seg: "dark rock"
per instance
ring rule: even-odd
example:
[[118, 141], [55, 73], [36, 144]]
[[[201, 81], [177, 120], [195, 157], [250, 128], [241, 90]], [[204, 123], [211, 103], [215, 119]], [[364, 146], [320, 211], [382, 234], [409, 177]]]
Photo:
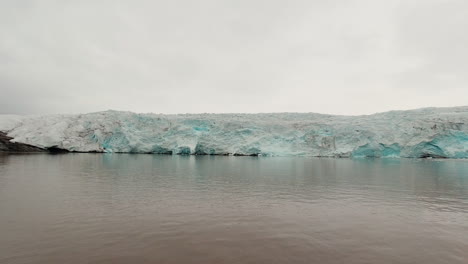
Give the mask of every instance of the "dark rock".
[[14, 138], [8, 137], [6, 133], [2, 132], [0, 132], [0, 152], [20, 153], [35, 152], [46, 152], [46, 150], [38, 147], [26, 144], [14, 142], [10, 141]]
[[54, 147], [50, 147], [46, 149], [51, 153], [55, 154], [64, 153], [68, 153], [69, 151], [65, 149], [60, 148], [56, 146], [52, 146]]

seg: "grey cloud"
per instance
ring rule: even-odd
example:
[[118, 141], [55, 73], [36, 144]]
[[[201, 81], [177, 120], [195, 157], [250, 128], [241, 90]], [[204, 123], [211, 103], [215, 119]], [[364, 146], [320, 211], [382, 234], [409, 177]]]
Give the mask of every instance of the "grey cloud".
[[466, 1], [425, 1], [421, 0], [403, 1], [370, 0], [366, 1], [213, 1], [17, 1], [12, 0], [0, 2], [0, 90], [3, 95], [0, 101], [0, 113], [59, 113], [86, 112], [110, 109], [144, 112], [178, 113], [193, 112], [275, 112], [292, 111], [343, 114], [365, 114], [395, 109], [467, 104], [468, 94], [466, 72], [468, 67], [466, 46], [468, 41], [463, 31], [468, 25]]
[[468, 51], [466, 48], [468, 45], [468, 36], [465, 32], [468, 27], [468, 4], [464, 1], [428, 1], [426, 5], [408, 4], [407, 8], [401, 10], [399, 15], [398, 32], [398, 40], [397, 45], [399, 53], [404, 56], [411, 57], [419, 64], [412, 69], [395, 76], [396, 85], [402, 88], [410, 88], [431, 91], [451, 89], [467, 89], [468, 80], [466, 76], [468, 69]]

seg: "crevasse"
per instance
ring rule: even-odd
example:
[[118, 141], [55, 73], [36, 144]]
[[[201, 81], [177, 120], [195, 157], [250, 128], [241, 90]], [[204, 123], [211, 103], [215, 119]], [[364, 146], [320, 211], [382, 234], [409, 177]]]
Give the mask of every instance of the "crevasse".
[[184, 114], [180, 115], [138, 114], [129, 112], [109, 111], [76, 115], [26, 116], [0, 116], [0, 131], [4, 131], [16, 141], [44, 148], [55, 148], [79, 152], [110, 152], [200, 155], [254, 155], [277, 156], [367, 157], [468, 158], [468, 106], [447, 108], [429, 108], [405, 111], [394, 111], [362, 116], [339, 116], [308, 113], [234, 114]]

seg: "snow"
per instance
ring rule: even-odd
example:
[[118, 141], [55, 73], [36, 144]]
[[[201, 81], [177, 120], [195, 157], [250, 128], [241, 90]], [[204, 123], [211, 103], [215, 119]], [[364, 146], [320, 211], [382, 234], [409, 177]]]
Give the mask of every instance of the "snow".
[[181, 115], [139, 114], [129, 112], [109, 111], [76, 115], [29, 116], [24, 117], [0, 115], [0, 131], [6, 131], [15, 141], [45, 148], [56, 147], [79, 152], [118, 152], [141, 153], [179, 154], [240, 155], [291, 156], [364, 157], [431, 157], [468, 158], [468, 106], [447, 108], [429, 108], [405, 111], [396, 111], [360, 116], [339, 116], [308, 113], [234, 114], [185, 114]]
[[16, 115], [0, 115], [0, 131], [7, 131], [12, 129], [17, 126], [18, 126], [19, 122], [20, 124], [23, 118], [24, 120], [24, 117]]

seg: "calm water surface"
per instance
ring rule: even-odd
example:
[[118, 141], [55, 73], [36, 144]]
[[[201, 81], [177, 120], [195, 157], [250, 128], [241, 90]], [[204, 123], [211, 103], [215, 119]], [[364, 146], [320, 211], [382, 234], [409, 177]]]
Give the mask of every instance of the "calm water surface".
[[438, 160], [369, 160], [293, 158], [219, 157], [194, 157], [147, 155], [92, 154], [40, 155], [0, 155], [0, 263], [293, 263], [468, 263], [468, 161]]

